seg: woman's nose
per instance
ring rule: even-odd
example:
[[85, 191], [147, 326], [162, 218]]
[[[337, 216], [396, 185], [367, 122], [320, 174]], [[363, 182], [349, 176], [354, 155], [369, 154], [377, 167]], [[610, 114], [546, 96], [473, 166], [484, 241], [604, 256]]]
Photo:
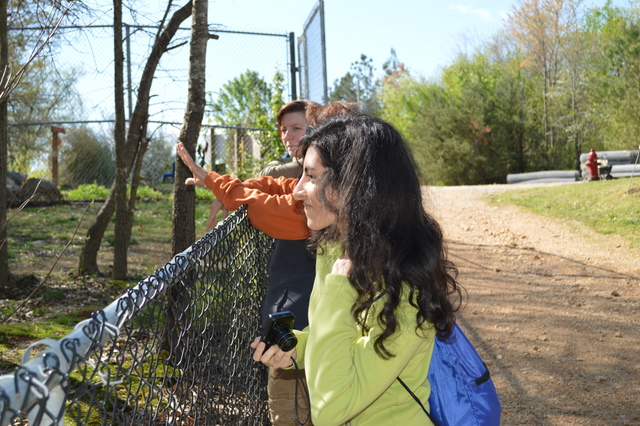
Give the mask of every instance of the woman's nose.
[[304, 198], [306, 194], [304, 190], [304, 187], [303, 178], [300, 178], [294, 189], [293, 194], [293, 195], [296, 200], [304, 200]]

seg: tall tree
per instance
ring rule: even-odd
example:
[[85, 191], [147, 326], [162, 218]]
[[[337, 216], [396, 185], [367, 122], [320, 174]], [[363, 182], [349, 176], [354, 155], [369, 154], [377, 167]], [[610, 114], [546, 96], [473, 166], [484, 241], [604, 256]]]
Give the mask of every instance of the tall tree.
[[[267, 162], [282, 156], [282, 144], [277, 129], [277, 112], [283, 104], [284, 76], [277, 71], [270, 85], [256, 71], [248, 70], [224, 84], [215, 99], [211, 101], [210, 106], [211, 115], [216, 123], [236, 127], [227, 131], [227, 142], [228, 152], [238, 153], [237, 158], [228, 158], [226, 163], [232, 166], [231, 172], [242, 178], [254, 176]], [[232, 141], [244, 141], [246, 133], [246, 128], [255, 129], [260, 129], [260, 159], [253, 157], [243, 150], [242, 143], [232, 147]]]
[[[166, 26], [160, 25], [161, 30], [156, 36], [153, 46], [142, 73], [137, 93], [136, 104], [132, 115], [127, 134], [125, 158], [128, 160], [127, 167], [130, 171], [135, 164], [140, 164], [146, 141], [146, 127], [148, 116], [150, 95], [155, 72], [162, 56], [169, 48], [170, 43], [179, 28], [180, 24], [192, 14], [192, 2], [189, 2], [174, 12]], [[99, 272], [97, 257], [102, 239], [115, 210], [115, 198], [113, 187], [94, 221], [89, 228], [85, 242], [81, 251], [79, 262], [79, 273], [95, 273]], [[133, 183], [130, 195], [129, 208], [131, 210], [135, 204], [135, 189]], [[171, 4], [166, 8], [168, 13]], [[131, 227], [131, 222], [127, 225]]]
[[234, 125], [246, 127], [254, 127], [258, 125], [259, 116], [269, 114], [269, 102], [272, 95], [272, 91], [270, 86], [256, 71], [248, 70], [239, 76], [232, 79], [223, 85], [216, 99], [211, 102], [211, 112], [216, 121], [225, 125]]
[[[29, 65], [35, 60], [46, 45], [50, 42], [62, 20], [75, 4], [75, 0], [65, 6], [55, 3], [47, 16], [49, 28], [48, 36], [38, 39], [29, 56], [18, 70], [13, 75], [9, 65], [10, 56], [8, 40], [8, 32], [9, 4], [8, 0], [1, 0], [0, 5], [0, 72], [2, 76], [0, 80], [0, 214], [0, 288], [8, 286], [9, 273], [7, 229], [7, 218], [6, 181], [8, 150], [8, 102], [10, 94], [16, 89]], [[26, 14], [14, 12], [12, 16], [23, 16]]]
[[379, 81], [375, 75], [376, 70], [373, 64], [373, 60], [362, 53], [360, 59], [352, 63], [349, 71], [341, 78], [336, 80], [329, 96], [329, 101], [337, 101], [354, 102], [358, 104], [361, 110], [370, 114], [377, 115], [380, 109], [378, 98]]
[[127, 270], [127, 249], [130, 235], [126, 228], [129, 222], [126, 198], [128, 176], [130, 170], [126, 153], [126, 139], [124, 89], [124, 59], [122, 13], [122, 0], [114, 0], [114, 28], [114, 83], [115, 115], [115, 129], [114, 133], [116, 160], [116, 174], [112, 190], [114, 194], [116, 207], [115, 218], [114, 257], [113, 279], [126, 280]]
[[[7, 97], [4, 92], [7, 90], [6, 83], [7, 80], [3, 74], [0, 84], [0, 91], [2, 91], [0, 98], [0, 289], [8, 287], [9, 268], [8, 263], [7, 216], [6, 182], [7, 166]], [[0, 70], [5, 74], [8, 69], [8, 34], [7, 11], [7, 0], [0, 0]]]
[[564, 85], [559, 84], [567, 74], [566, 50], [569, 39], [575, 27], [575, 22], [583, 0], [522, 0], [517, 8], [513, 9], [507, 23], [508, 33], [524, 56], [522, 66], [533, 80], [540, 81], [539, 95], [535, 101], [541, 108], [536, 108], [544, 140], [544, 145], [539, 146], [539, 156], [545, 161], [538, 167], [552, 167], [557, 166], [565, 151], [564, 146], [568, 138], [566, 134], [561, 134], [559, 124], [568, 115], [564, 95]]
[[640, 131], [640, 8], [625, 9], [614, 7], [608, 2], [604, 7], [594, 10], [589, 17], [589, 31], [596, 35], [599, 42], [601, 55], [593, 59], [597, 68], [588, 86], [592, 94], [594, 114], [597, 114], [598, 124], [596, 130], [601, 141], [600, 149], [637, 149], [637, 136]]
[[[20, 83], [13, 88], [8, 103], [8, 122], [13, 123], [45, 122], [68, 119], [74, 106], [78, 104], [78, 95], [75, 89], [78, 71], [58, 68], [55, 54], [60, 42], [60, 37], [47, 37], [47, 50], [41, 51], [43, 38], [49, 31], [45, 29], [52, 26], [61, 5], [54, 3], [52, 8], [48, 10], [40, 3], [10, 0], [7, 6], [11, 12], [9, 16], [10, 40], [8, 62], [13, 65], [13, 74], [25, 63], [29, 65], [20, 70]], [[13, 125], [8, 128], [8, 138], [11, 142], [8, 147], [8, 166], [12, 171], [31, 173], [34, 164], [46, 164], [50, 150], [51, 135], [49, 126], [28, 124], [29, 125]], [[77, 10], [81, 9], [83, 5], [78, 5]]]
[[[193, 0], [189, 64], [189, 73], [188, 96], [184, 119], [178, 140], [183, 144], [190, 154], [194, 157], [203, 117], [206, 103], [205, 82], [206, 58], [206, 47], [209, 37], [207, 20], [208, 0]], [[195, 188], [184, 184], [186, 178], [190, 176], [190, 169], [177, 157], [176, 164], [174, 187], [173, 222], [172, 250], [174, 254], [180, 253], [189, 247], [195, 240]]]

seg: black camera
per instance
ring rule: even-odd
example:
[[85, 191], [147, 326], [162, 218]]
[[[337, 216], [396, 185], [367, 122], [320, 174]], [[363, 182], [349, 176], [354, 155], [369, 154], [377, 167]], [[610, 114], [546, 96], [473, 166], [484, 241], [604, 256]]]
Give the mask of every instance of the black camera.
[[270, 346], [275, 344], [282, 350], [286, 352], [290, 351], [296, 346], [298, 341], [297, 338], [293, 332], [293, 327], [295, 319], [294, 314], [288, 311], [281, 311], [283, 312], [272, 313], [270, 314], [265, 328], [264, 335], [260, 340], [266, 344], [265, 352]]

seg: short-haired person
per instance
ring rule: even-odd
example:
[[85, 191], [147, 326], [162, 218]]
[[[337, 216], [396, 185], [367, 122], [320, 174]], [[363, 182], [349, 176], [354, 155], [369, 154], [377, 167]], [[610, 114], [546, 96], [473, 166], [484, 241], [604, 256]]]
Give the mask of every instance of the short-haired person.
[[298, 344], [292, 351], [284, 352], [274, 345], [266, 351], [258, 338], [253, 343], [254, 359], [272, 367], [291, 369], [294, 359], [306, 370], [314, 425], [421, 425], [430, 423], [422, 409], [396, 379], [400, 377], [423, 403], [428, 405], [430, 386], [426, 379], [436, 335], [446, 336], [452, 329], [462, 295], [456, 280], [457, 270], [447, 258], [441, 228], [423, 207], [421, 189], [415, 164], [404, 140], [391, 125], [375, 117], [359, 114], [331, 119], [303, 138], [303, 174], [294, 191], [295, 198], [303, 203], [308, 227], [312, 230], [311, 246], [317, 250], [316, 276], [309, 307], [309, 327], [297, 332]]
[[308, 126], [312, 125], [310, 121], [315, 119], [315, 117], [322, 108], [322, 106], [314, 102], [303, 100], [294, 100], [281, 107], [277, 114], [277, 120], [278, 130], [286, 151], [286, 155], [267, 164], [260, 173], [260, 177], [268, 175], [277, 178], [281, 176], [288, 178], [299, 178], [302, 173], [302, 169], [301, 164], [298, 160], [298, 151], [300, 140], [304, 135]]

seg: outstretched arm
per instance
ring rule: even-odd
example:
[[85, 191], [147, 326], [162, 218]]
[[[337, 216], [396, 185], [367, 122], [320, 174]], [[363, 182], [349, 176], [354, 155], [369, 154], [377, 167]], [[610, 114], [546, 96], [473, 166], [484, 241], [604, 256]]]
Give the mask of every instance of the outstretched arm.
[[[271, 237], [290, 240], [298, 240], [308, 238], [309, 234], [301, 203], [293, 198], [292, 192], [298, 180], [281, 178], [276, 180], [270, 177], [263, 177], [255, 179], [249, 179], [245, 182], [227, 175], [220, 175], [213, 171], [208, 172], [194, 162], [182, 143], [177, 143], [177, 154], [191, 171], [194, 177], [185, 179], [185, 185], [199, 185], [211, 189], [227, 210], [235, 210], [245, 203], [249, 206], [248, 216], [253, 225]], [[209, 216], [208, 227], [212, 224]], [[211, 205], [213, 210], [217, 205]]]

